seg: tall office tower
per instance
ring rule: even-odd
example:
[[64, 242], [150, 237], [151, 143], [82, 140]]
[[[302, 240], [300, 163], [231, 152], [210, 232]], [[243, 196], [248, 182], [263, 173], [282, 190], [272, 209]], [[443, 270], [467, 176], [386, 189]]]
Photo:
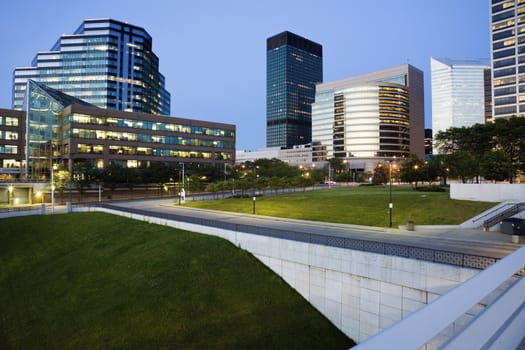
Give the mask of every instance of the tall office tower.
[[475, 124], [483, 124], [486, 122], [485, 105], [490, 93], [485, 81], [486, 76], [485, 71], [490, 68], [490, 63], [488, 59], [469, 59], [431, 58], [432, 120], [433, 140], [439, 131], [444, 131], [451, 127], [469, 127]]
[[525, 72], [525, 42], [522, 35], [525, 31], [525, 1], [492, 0], [490, 4], [491, 8], [491, 32], [492, 86], [493, 118], [507, 118], [513, 116], [521, 116], [525, 115], [525, 80], [523, 76]]
[[425, 129], [424, 131], [425, 135], [424, 142], [425, 156], [425, 160], [433, 154], [433, 140], [432, 129]]
[[492, 70], [490, 66], [490, 61], [489, 64], [489, 68], [488, 68], [484, 70], [485, 98], [485, 123], [488, 123], [493, 121], [494, 120], [492, 111], [493, 113], [492, 100], [493, 102], [492, 93]]
[[379, 161], [397, 158], [408, 158], [412, 153], [424, 158], [424, 97], [423, 72], [409, 64], [317, 85], [315, 101], [312, 107], [312, 144], [314, 161], [322, 161], [336, 157], [355, 164], [357, 160], [365, 164], [356, 168], [370, 169]]
[[152, 38], [143, 28], [110, 19], [89, 19], [84, 21], [74, 33], [62, 35], [49, 51], [38, 52], [30, 67], [17, 67], [14, 72], [13, 91], [13, 108], [19, 110], [23, 108], [26, 85], [29, 79], [42, 83], [101, 108], [108, 109], [166, 115], [170, 115], [170, 95], [164, 86], [164, 77], [159, 71], [159, 60], [152, 50]]
[[266, 143], [267, 147], [281, 147], [290, 148], [295, 145], [305, 144], [311, 142], [311, 106], [315, 98], [315, 84], [323, 81], [322, 58], [322, 46], [314, 42], [287, 31], [267, 39], [267, 136]]

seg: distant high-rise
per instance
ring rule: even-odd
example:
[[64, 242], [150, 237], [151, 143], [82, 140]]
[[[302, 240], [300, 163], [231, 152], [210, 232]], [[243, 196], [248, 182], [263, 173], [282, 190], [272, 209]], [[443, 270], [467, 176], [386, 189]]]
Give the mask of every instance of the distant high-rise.
[[492, 90], [493, 114], [494, 118], [507, 118], [513, 116], [525, 116], [525, 80], [522, 75], [525, 71], [525, 42], [522, 35], [525, 30], [524, 14], [525, 10], [525, 2], [521, 1], [492, 0], [490, 4], [491, 10], [491, 40]]
[[84, 21], [74, 33], [62, 35], [49, 51], [38, 52], [30, 67], [17, 67], [14, 72], [13, 91], [13, 109], [23, 109], [24, 98], [27, 81], [31, 79], [80, 99], [101, 108], [108, 109], [166, 115], [170, 115], [170, 94], [165, 88], [164, 76], [159, 72], [159, 60], [152, 50], [152, 38], [143, 28], [110, 19], [89, 19]]
[[431, 156], [433, 152], [433, 142], [432, 129], [425, 128], [427, 129], [424, 130], [425, 134], [424, 143], [425, 155], [425, 159], [427, 159], [427, 157]]
[[314, 42], [287, 31], [267, 39], [267, 134], [266, 143], [267, 147], [283, 147], [290, 148], [295, 145], [304, 144], [311, 142], [311, 105], [315, 99], [315, 84], [323, 81], [322, 58], [322, 46]]
[[490, 69], [490, 64], [488, 59], [470, 59], [431, 58], [432, 115], [432, 122], [433, 138], [435, 139], [436, 134], [451, 127], [469, 127], [478, 123], [482, 124], [486, 122], [486, 102], [490, 100], [490, 88], [485, 83], [486, 71]]

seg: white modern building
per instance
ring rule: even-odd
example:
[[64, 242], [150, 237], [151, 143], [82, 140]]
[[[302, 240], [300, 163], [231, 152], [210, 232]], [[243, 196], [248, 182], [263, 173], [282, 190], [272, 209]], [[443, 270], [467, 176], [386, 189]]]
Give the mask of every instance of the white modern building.
[[353, 170], [353, 163], [359, 163], [361, 169], [371, 170], [379, 162], [408, 158], [412, 153], [424, 158], [424, 92], [422, 71], [410, 65], [406, 64], [395, 67], [317, 85], [315, 102], [312, 106], [312, 145], [314, 162], [322, 161], [336, 157], [346, 160]]
[[490, 91], [486, 91], [485, 72], [490, 69], [490, 59], [464, 58], [431, 58], [431, 83], [432, 105], [432, 120], [433, 140], [439, 132], [452, 127], [469, 127], [475, 124], [482, 124], [486, 122], [486, 102], [490, 100]]
[[312, 165], [312, 149], [311, 144], [306, 144], [304, 145], [298, 145], [289, 149], [281, 147], [273, 147], [265, 148], [253, 151], [246, 150], [236, 151], [236, 163], [239, 164], [248, 161], [252, 162], [258, 159], [278, 159], [292, 166], [304, 166], [308, 167]]

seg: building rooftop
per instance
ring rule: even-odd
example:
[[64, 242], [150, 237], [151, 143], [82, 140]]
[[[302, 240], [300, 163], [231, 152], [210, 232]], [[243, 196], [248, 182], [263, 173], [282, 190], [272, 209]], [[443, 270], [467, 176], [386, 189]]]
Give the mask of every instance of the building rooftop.
[[479, 66], [483, 66], [489, 68], [490, 66], [490, 59], [486, 58], [438, 58], [432, 57], [432, 59], [440, 62], [449, 66], [474, 66], [478, 67]]
[[49, 87], [41, 83], [37, 82], [33, 80], [29, 80], [43, 90], [51, 97], [61, 104], [61, 105], [65, 107], [70, 105], [75, 104], [92, 107], [97, 107], [93, 105], [82, 100], [64, 93], [58, 90]]

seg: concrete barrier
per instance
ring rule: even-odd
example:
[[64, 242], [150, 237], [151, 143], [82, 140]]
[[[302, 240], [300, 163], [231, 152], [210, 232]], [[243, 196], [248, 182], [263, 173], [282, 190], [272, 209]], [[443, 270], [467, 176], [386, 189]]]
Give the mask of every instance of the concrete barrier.
[[452, 183], [450, 185], [450, 196], [452, 199], [477, 201], [496, 202], [514, 201], [521, 202], [525, 201], [525, 184], [499, 184], [501, 183], [493, 184], [474, 184]]

